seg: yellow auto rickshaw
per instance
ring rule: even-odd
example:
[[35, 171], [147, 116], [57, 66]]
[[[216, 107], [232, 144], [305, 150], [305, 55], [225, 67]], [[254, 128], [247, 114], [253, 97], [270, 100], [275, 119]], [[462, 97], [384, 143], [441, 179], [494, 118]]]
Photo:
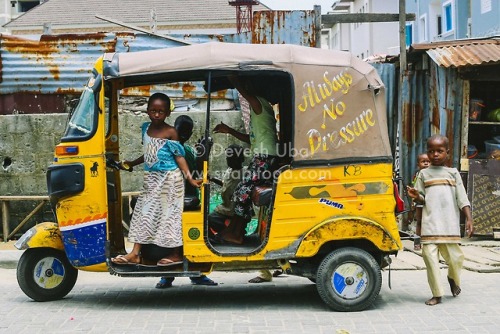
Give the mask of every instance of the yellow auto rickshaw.
[[[316, 284], [319, 295], [331, 309], [339, 311], [358, 311], [369, 307], [380, 292], [382, 280], [381, 270], [402, 247], [396, 218], [392, 158], [387, 128], [384, 85], [373, 67], [348, 53], [293, 45], [263, 45], [213, 43], [208, 43], [129, 53], [106, 53], [97, 60], [78, 104], [71, 113], [65, 132], [55, 150], [54, 162], [47, 170], [48, 193], [57, 222], [40, 224], [27, 231], [17, 243], [17, 247], [25, 250], [18, 264], [18, 283], [26, 295], [37, 301], [58, 300], [69, 293], [76, 282], [78, 270], [109, 272], [114, 275], [125, 277], [177, 276], [192, 277], [216, 271], [235, 271], [265, 269], [282, 269], [288, 274], [306, 277]], [[279, 137], [280, 169], [270, 186], [260, 190], [267, 199], [259, 203], [258, 232], [255, 242], [238, 245], [213, 244], [208, 237], [207, 219], [211, 189], [209, 180], [210, 160], [208, 155], [203, 162], [204, 173], [199, 206], [183, 213], [183, 264], [174, 268], [142, 265], [118, 266], [109, 259], [125, 252], [121, 172], [109, 163], [121, 159], [118, 106], [120, 91], [142, 86], [188, 82], [202, 84], [206, 91], [207, 105], [203, 132], [208, 143], [213, 127], [210, 98], [219, 91], [231, 88], [227, 78], [232, 75], [242, 76], [257, 83], [263, 96], [279, 106]]]

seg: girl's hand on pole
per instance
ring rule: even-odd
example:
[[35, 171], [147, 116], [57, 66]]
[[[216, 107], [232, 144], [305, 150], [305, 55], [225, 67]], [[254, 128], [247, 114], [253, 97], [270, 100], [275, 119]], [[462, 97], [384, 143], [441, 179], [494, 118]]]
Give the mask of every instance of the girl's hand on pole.
[[188, 182], [193, 186], [197, 188], [200, 188], [203, 182], [203, 180], [202, 179], [198, 179], [196, 180], [191, 178], [187, 180], [189, 181]]

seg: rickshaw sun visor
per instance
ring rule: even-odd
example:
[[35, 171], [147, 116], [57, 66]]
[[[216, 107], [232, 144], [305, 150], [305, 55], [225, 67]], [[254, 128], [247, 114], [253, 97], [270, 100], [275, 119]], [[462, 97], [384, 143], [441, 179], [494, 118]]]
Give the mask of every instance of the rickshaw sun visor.
[[57, 145], [55, 151], [56, 155], [59, 156], [77, 155], [79, 152], [79, 147], [77, 146], [67, 146]]

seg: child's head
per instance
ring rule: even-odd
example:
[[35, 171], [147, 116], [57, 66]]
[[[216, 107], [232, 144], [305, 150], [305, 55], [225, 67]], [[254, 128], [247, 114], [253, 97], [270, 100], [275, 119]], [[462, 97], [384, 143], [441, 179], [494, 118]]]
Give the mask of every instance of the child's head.
[[153, 93], [148, 100], [147, 109], [148, 114], [151, 120], [163, 120], [170, 115], [171, 111], [171, 103], [170, 99], [166, 94], [160, 93]]
[[429, 160], [430, 158], [431, 165], [436, 166], [444, 166], [447, 161], [448, 157], [449, 147], [449, 142], [447, 137], [440, 135], [434, 135], [429, 137], [427, 141], [427, 153]]
[[174, 123], [174, 127], [176, 130], [178, 134], [179, 141], [182, 145], [183, 144], [191, 137], [193, 129], [194, 124], [192, 118], [186, 115], [182, 115], [178, 117], [177, 118]]
[[244, 148], [241, 146], [236, 144], [232, 144], [227, 148], [225, 152], [226, 154], [226, 160], [228, 167], [237, 170], [242, 168], [244, 160], [245, 160], [244, 152]]
[[423, 153], [417, 156], [417, 164], [418, 170], [424, 169], [428, 167], [430, 164], [430, 160], [427, 154], [428, 153]]

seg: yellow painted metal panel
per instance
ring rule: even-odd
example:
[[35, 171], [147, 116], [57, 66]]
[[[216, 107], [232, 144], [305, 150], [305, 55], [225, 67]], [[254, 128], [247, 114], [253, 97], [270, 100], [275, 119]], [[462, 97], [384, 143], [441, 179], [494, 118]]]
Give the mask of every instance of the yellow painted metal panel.
[[[302, 238], [325, 222], [340, 218], [347, 219], [359, 219], [373, 222], [379, 225], [381, 230], [387, 231], [396, 245], [400, 244], [395, 213], [395, 202], [392, 184], [392, 166], [386, 163], [367, 165], [346, 165], [327, 168], [299, 168], [287, 170], [280, 175], [274, 207], [268, 250], [280, 249], [288, 242]], [[333, 240], [352, 239], [361, 235], [359, 233], [345, 228], [334, 234], [323, 234], [327, 239], [322, 242]], [[373, 239], [375, 246], [381, 250], [396, 249], [400, 246], [389, 246], [379, 239]], [[353, 230], [361, 225], [347, 225]], [[368, 230], [372, 230], [373, 226], [365, 225]]]
[[50, 222], [45, 222], [36, 225], [30, 229], [30, 231], [26, 232], [25, 235], [29, 235], [28, 239], [24, 241], [24, 244], [21, 249], [45, 247], [52, 248], [60, 250], [64, 250], [60, 232], [56, 223]]
[[[248, 261], [263, 261], [270, 253], [290, 254], [286, 256], [313, 256], [323, 244], [329, 241], [363, 239], [369, 241], [381, 251], [395, 251], [402, 248], [395, 213], [395, 203], [392, 179], [392, 166], [388, 162], [379, 164], [345, 165], [323, 168], [304, 167], [284, 171], [279, 177], [272, 217], [269, 240], [265, 247], [257, 253], [246, 257]], [[185, 256], [192, 262], [220, 262], [221, 258], [206, 246], [203, 239], [202, 213], [185, 213], [183, 217], [185, 248]], [[237, 256], [224, 256], [223, 261], [242, 260]]]
[[399, 237], [394, 239], [394, 231], [386, 230], [380, 225], [372, 221], [360, 217], [354, 218], [345, 219], [341, 218], [330, 220], [322, 224], [309, 233], [302, 241], [301, 245], [297, 253], [297, 257], [310, 257], [315, 255], [322, 245], [329, 241], [342, 240], [357, 240], [361, 239], [370, 241], [374, 245], [380, 250], [386, 252], [397, 251], [401, 249], [402, 245]]

